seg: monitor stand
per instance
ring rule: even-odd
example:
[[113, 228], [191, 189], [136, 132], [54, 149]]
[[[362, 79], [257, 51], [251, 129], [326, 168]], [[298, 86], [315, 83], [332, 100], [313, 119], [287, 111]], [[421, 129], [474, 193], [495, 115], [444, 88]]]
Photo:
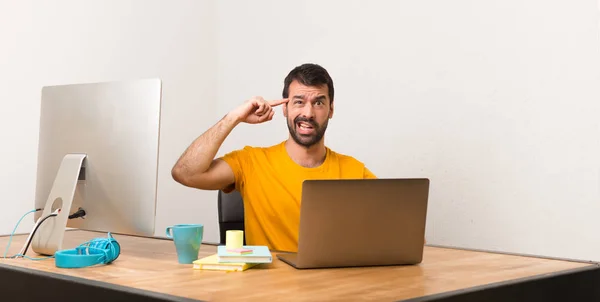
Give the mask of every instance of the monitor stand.
[[67, 154], [63, 159], [59, 168], [39, 221], [53, 212], [59, 206], [61, 210], [57, 217], [50, 217], [40, 224], [32, 239], [31, 245], [34, 252], [43, 255], [53, 255], [57, 251], [62, 250], [62, 243], [77, 184], [82, 170], [86, 154]]

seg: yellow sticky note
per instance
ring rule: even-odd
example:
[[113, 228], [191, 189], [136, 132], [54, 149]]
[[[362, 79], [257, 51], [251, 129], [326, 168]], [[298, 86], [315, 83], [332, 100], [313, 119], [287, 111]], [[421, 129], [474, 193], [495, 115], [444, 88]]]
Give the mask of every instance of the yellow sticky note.
[[242, 272], [259, 264], [257, 263], [222, 263], [218, 261], [218, 254], [214, 254], [209, 256], [199, 259], [193, 262], [193, 269], [202, 270], [206, 270], [230, 271], [235, 271]]

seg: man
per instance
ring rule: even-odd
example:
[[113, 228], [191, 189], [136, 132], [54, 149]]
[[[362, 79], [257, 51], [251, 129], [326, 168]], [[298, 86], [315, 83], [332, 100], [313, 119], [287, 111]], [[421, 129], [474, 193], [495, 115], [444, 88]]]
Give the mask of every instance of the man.
[[[315, 64], [304, 64], [293, 69], [284, 80], [283, 100], [267, 101], [260, 97], [254, 97], [230, 112], [211, 128], [195, 140], [185, 151], [172, 169], [172, 176], [178, 182], [186, 186], [207, 190], [222, 190], [228, 193], [235, 189], [240, 191], [244, 201], [245, 213], [245, 232], [247, 245], [265, 245], [274, 250], [297, 252], [301, 192], [302, 182], [307, 179], [376, 178], [374, 174], [366, 168], [364, 164], [350, 156], [339, 154], [325, 146], [324, 137], [328, 123], [334, 112], [334, 92], [333, 81], [325, 69]], [[247, 147], [229, 153], [222, 157], [215, 159], [216, 154], [225, 139], [235, 126], [242, 122], [256, 124], [270, 121], [274, 114], [274, 107], [281, 105], [289, 131], [289, 139], [271, 147]]]

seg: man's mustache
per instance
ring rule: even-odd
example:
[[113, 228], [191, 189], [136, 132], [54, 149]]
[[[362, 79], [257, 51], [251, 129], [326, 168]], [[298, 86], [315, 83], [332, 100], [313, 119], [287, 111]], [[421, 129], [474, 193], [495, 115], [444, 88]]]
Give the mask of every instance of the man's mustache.
[[318, 128], [318, 125], [314, 120], [299, 116], [294, 119], [294, 123], [296, 124], [300, 122], [304, 122], [310, 124], [314, 129]]

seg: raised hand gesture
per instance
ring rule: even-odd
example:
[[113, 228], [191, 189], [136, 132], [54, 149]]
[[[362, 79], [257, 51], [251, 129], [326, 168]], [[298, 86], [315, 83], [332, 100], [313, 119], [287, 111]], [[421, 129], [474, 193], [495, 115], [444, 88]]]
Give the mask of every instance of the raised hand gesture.
[[267, 101], [260, 97], [253, 97], [240, 106], [235, 109], [231, 113], [239, 122], [243, 122], [251, 124], [255, 124], [262, 123], [268, 121], [272, 119], [274, 115], [273, 107], [275, 107], [288, 102], [288, 99], [283, 99], [271, 101]]

